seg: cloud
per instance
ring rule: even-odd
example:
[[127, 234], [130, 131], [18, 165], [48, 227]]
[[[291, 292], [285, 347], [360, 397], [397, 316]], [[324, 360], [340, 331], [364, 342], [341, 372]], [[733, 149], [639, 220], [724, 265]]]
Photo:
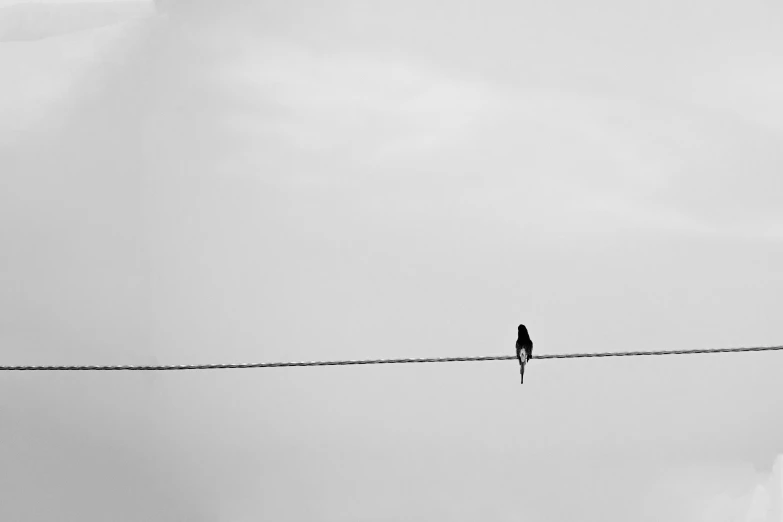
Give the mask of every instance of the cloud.
[[779, 192], [780, 137], [757, 124], [737, 119], [730, 110], [664, 97], [608, 97], [571, 90], [511, 87], [448, 72], [396, 53], [350, 53], [291, 46], [274, 39], [232, 36], [236, 53], [220, 70], [220, 83], [227, 93], [244, 101], [235, 123], [246, 136], [275, 136], [294, 148], [334, 157], [350, 157], [357, 171], [361, 169], [381, 180], [418, 180], [420, 190], [430, 186], [444, 195], [452, 185], [471, 192], [459, 203], [486, 212], [489, 204], [511, 220], [524, 207], [550, 216], [582, 215], [563, 226], [579, 226], [585, 215], [604, 223], [619, 219], [637, 226], [703, 236], [778, 237], [783, 220], [773, 195]]
[[[42, 4], [40, 10], [33, 6], [22, 6], [17, 10], [10, 8], [0, 11], [0, 24], [23, 32], [29, 29], [42, 37], [38, 39], [0, 43], [0, 65], [3, 69], [5, 81], [0, 84], [0, 145], [17, 142], [28, 132], [41, 132], [55, 128], [63, 122], [64, 114], [77, 100], [94, 95], [101, 87], [88, 79], [99, 69], [118, 65], [138, 41], [143, 28], [139, 23], [137, 9], [130, 9], [124, 4], [117, 6], [106, 4], [106, 9], [97, 12], [103, 16], [90, 22], [91, 4], [62, 6]], [[50, 31], [45, 22], [42, 26], [35, 22], [40, 18], [47, 21], [49, 13], [56, 21], [61, 10], [69, 12], [60, 31]], [[86, 21], [75, 26], [68, 25], [68, 21], [79, 20], [84, 13]], [[113, 21], [109, 26], [104, 23], [107, 17]], [[23, 18], [16, 16], [17, 11], [24, 14]]]
[[451, 78], [405, 60], [360, 53], [313, 53], [304, 49], [271, 43], [265, 40], [248, 38], [243, 42], [238, 56], [220, 70], [221, 82], [225, 90], [257, 105], [273, 105], [280, 116], [270, 122], [268, 118], [244, 119], [244, 130], [251, 133], [271, 127], [295, 146], [307, 150], [349, 154], [363, 163], [376, 164], [387, 161], [408, 161], [420, 155], [432, 154], [454, 145], [481, 113], [492, 93], [478, 83]]
[[[708, 177], [715, 158], [742, 157], [754, 140], [737, 144], [733, 118], [725, 113], [666, 101], [496, 83], [395, 51], [322, 48], [278, 37], [252, 37], [255, 20], [236, 22], [171, 18], [145, 21], [118, 54], [94, 52], [85, 32], [13, 46], [39, 45], [28, 85], [50, 84], [39, 98], [25, 99], [22, 86], [8, 98], [25, 115], [42, 99], [60, 102], [35, 125], [14, 129], [14, 146], [4, 148], [1, 169], [13, 191], [0, 191], [5, 261], [0, 299], [7, 362], [158, 362], [434, 355], [511, 349], [506, 326], [530, 317], [542, 350], [645, 348], [736, 343], [773, 337], [780, 294], [773, 248], [742, 250], [734, 240], [702, 241], [707, 230], [727, 231], [716, 210], [726, 208], [731, 179], [699, 209], [686, 203]], [[21, 480], [0, 506], [15, 520], [35, 493], [56, 498], [59, 515], [79, 513], [96, 492], [120, 505], [136, 502], [127, 519], [211, 517], [216, 511], [309, 517], [334, 513], [372, 516], [385, 501], [403, 518], [411, 504], [427, 515], [478, 515], [489, 504], [500, 519], [520, 513], [516, 494], [524, 490], [540, 520], [571, 520], [582, 511], [597, 520], [630, 520], [631, 502], [615, 493], [639, 494], [648, 478], [646, 468], [621, 462], [623, 455], [659, 451], [770, 453], [780, 432], [775, 411], [779, 380], [767, 355], [736, 360], [630, 361], [540, 366], [522, 395], [511, 366], [331, 369], [327, 372], [211, 373], [119, 377], [60, 375], [5, 381], [4, 406], [15, 413], [4, 455]], [[730, 209], [744, 228], [751, 190]], [[58, 45], [82, 43], [73, 70]], [[103, 520], [113, 512], [108, 500], [88, 514]], [[349, 498], [361, 487], [366, 499], [353, 512]], [[774, 160], [773, 138], [756, 148]], [[41, 502], [36, 519], [53, 518]], [[44, 470], [57, 481], [35, 484]], [[318, 492], [303, 502], [300, 491]]]
[[658, 474], [644, 501], [643, 508], [646, 516], [643, 520], [674, 522], [774, 522], [780, 520], [783, 503], [783, 491], [780, 486], [783, 469], [783, 455], [777, 455], [769, 472], [759, 471], [749, 464], [738, 463], [708, 464], [693, 464], [689, 466], [673, 466]]
[[126, 1], [124, 2], [37, 3], [22, 3], [0, 8], [0, 42], [27, 41], [39, 40], [80, 31], [98, 28], [149, 15], [154, 12], [152, 2], [136, 1]]

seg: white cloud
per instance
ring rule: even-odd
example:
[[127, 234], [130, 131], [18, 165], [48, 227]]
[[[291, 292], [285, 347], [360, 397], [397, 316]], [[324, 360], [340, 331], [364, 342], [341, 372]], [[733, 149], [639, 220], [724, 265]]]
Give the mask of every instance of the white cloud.
[[40, 40], [54, 36], [107, 26], [130, 19], [154, 14], [154, 5], [149, 2], [131, 0], [124, 2], [83, 2], [76, 4], [39, 2], [18, 4], [4, 7], [0, 6], [0, 42]]
[[[2, 193], [10, 257], [3, 320], [12, 322], [17, 361], [145, 361], [145, 349], [166, 362], [404, 355], [420, 349], [437, 355], [509, 348], [517, 315], [537, 321], [541, 350], [613, 349], [631, 341], [645, 347], [762, 341], [774, 336], [779, 297], [773, 248], [744, 251], [734, 241], [703, 249], [675, 239], [678, 234], [727, 234], [728, 227], [711, 213], [725, 208], [727, 184], [696, 210], [687, 203], [723, 160], [766, 151], [774, 160], [774, 138], [754, 150], [723, 112], [696, 109], [691, 105], [517, 86], [505, 87], [391, 53], [324, 51], [226, 34], [174, 22], [152, 35], [127, 64], [104, 67], [118, 49], [85, 32], [6, 48], [5, 62], [27, 70], [2, 110], [42, 116], [26, 129], [41, 130], [56, 120], [50, 103], [70, 104], [66, 129], [29, 136], [4, 172], [18, 191]], [[779, 391], [773, 365], [751, 359], [696, 361], [543, 365], [520, 396], [511, 366], [484, 366], [297, 373], [167, 375], [166, 393], [134, 394], [135, 381], [80, 380], [81, 386], [10, 384], [5, 397], [18, 406], [20, 423], [47, 445], [58, 438], [42, 419], [81, 411], [80, 424], [67, 427], [75, 441], [89, 429], [114, 438], [104, 454], [174, 452], [170, 495], [195, 511], [212, 496], [239, 497], [246, 512], [289, 513], [299, 491], [316, 488], [324, 498], [294, 505], [305, 519], [315, 513], [373, 515], [385, 500], [406, 517], [404, 498], [421, 503], [421, 517], [481, 513], [485, 503], [507, 516], [518, 513], [518, 493], [534, 498], [533, 513], [583, 513], [601, 521], [618, 512], [617, 490], [637, 494], [639, 482], [594, 456], [600, 445], [616, 457], [620, 443], [640, 454], [667, 443], [695, 451], [703, 444], [769, 450], [777, 425], [766, 422]], [[694, 517], [749, 507], [758, 476], [745, 468], [724, 470], [724, 480], [663, 491]], [[41, 460], [36, 441], [20, 428], [23, 452], [7, 447], [16, 469], [28, 470], [27, 456], [63, 475], [80, 459]], [[602, 234], [608, 237], [622, 225], [629, 234], [571, 255], [562, 251]], [[148, 499], [158, 484], [139, 478], [151, 491], [102, 485], [124, 502], [133, 495]], [[95, 465], [99, 473], [69, 483], [88, 499], [95, 479], [112, 470]], [[397, 470], [380, 478], [374, 454], [386, 454]], [[579, 471], [562, 451], [590, 454]], [[14, 491], [38, 494], [34, 473]], [[751, 216], [741, 216], [732, 234], [750, 233]], [[162, 461], [151, 458], [137, 469], [158, 472]], [[359, 490], [364, 501], [358, 508], [342, 498]], [[734, 205], [732, 217], [755, 208], [745, 200]], [[665, 231], [665, 241], [651, 240], [644, 227]], [[570, 492], [588, 492], [566, 507], [561, 499]], [[493, 445], [499, 453], [497, 468], [485, 464]], [[451, 451], [442, 461], [422, 444]], [[748, 418], [723, 429], [728, 413]], [[87, 452], [88, 443], [74, 443], [65, 453]], [[115, 433], [108, 412], [126, 419]], [[401, 445], [410, 462], [390, 456]], [[56, 484], [64, 501], [76, 494]], [[133, 413], [150, 415], [148, 424], [136, 422]], [[156, 412], [172, 423], [156, 426]], [[14, 402], [31, 394], [40, 402]], [[362, 444], [378, 444], [362, 455]], [[301, 457], [308, 446], [316, 458]]]
[[[272, 46], [261, 40], [244, 41], [246, 50], [221, 71], [221, 82], [225, 88], [246, 97], [252, 92], [255, 103], [274, 104], [286, 115], [275, 121], [274, 128], [302, 149], [319, 151], [330, 150], [350, 151], [358, 159], [369, 162], [395, 161], [401, 158], [408, 161], [422, 154], [447, 147], [456, 137], [468, 131], [470, 125], [489, 101], [484, 86], [437, 74], [405, 61], [356, 53], [316, 55], [299, 49]], [[247, 131], [269, 126], [269, 122], [261, 119], [252, 123], [246, 118]]]
[[[27, 131], [40, 131], [59, 124], [61, 109], [90, 94], [90, 82], [84, 79], [98, 69], [120, 61], [140, 28], [135, 20], [145, 12], [144, 3], [123, 4], [95, 11], [92, 4], [71, 6], [43, 5], [22, 6], [18, 9], [0, 9], [0, 33], [6, 36], [33, 35], [34, 39], [0, 42], [0, 67], [3, 71], [3, 80], [0, 84], [0, 143], [15, 141]], [[62, 22], [51, 25], [52, 20]]]
[[[580, 214], [690, 234], [775, 237], [783, 225], [783, 217], [773, 203], [752, 200], [753, 193], [771, 193], [779, 183], [776, 171], [782, 161], [774, 144], [751, 144], [741, 138], [754, 129], [732, 128], [731, 115], [701, 104], [690, 104], [674, 98], [605, 98], [573, 91], [500, 86], [449, 73], [391, 54], [321, 52], [273, 43], [258, 37], [235, 41], [236, 54], [219, 74], [222, 86], [254, 108], [241, 116], [242, 131], [249, 135], [270, 132], [307, 151], [348, 156], [357, 166], [382, 177], [416, 178], [426, 185], [429, 179], [445, 192], [454, 181], [471, 193], [462, 203], [486, 211], [488, 205], [520, 215], [519, 205], [508, 204], [522, 197], [529, 209], [561, 216]], [[755, 156], [756, 172], [744, 171], [739, 158]], [[731, 187], [747, 182], [749, 176], [755, 179], [754, 188], [738, 192]]]

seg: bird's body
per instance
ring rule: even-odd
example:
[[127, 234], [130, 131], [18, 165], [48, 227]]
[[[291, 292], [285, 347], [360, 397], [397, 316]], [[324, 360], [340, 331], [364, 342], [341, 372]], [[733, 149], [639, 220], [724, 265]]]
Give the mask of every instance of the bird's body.
[[524, 372], [526, 363], [532, 358], [533, 343], [525, 326], [523, 325], [519, 325], [518, 330], [518, 338], [516, 342], [516, 355], [520, 364], [521, 384], [524, 380]]

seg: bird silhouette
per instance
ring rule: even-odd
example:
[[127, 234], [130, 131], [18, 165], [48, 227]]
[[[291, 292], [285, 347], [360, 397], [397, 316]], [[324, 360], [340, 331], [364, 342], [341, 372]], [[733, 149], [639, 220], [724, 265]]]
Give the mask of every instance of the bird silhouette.
[[[525, 367], [526, 363], [532, 358], [533, 344], [525, 325], [519, 325], [518, 330], [518, 338], [516, 342], [516, 355], [519, 361], [520, 367], [521, 382], [523, 385]], [[523, 351], [524, 353], [524, 360], [523, 357]]]

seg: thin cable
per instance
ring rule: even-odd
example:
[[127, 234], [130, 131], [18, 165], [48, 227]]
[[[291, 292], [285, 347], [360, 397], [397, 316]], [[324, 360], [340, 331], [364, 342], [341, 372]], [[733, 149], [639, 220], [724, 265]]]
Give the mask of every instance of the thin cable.
[[[388, 359], [319, 361], [226, 364], [174, 365], [59, 365], [37, 366], [33, 365], [19, 366], [0, 366], [0, 371], [170, 371], [193, 370], [243, 369], [289, 367], [333, 366], [422, 363], [471, 362], [517, 360], [515, 355], [497, 356], [451, 357]], [[748, 347], [713, 349], [672, 350], [650, 351], [610, 352], [551, 354], [537, 355], [532, 359], [561, 359], [669, 355], [777, 351], [783, 350], [783, 346], [769, 346], [765, 347]]]

